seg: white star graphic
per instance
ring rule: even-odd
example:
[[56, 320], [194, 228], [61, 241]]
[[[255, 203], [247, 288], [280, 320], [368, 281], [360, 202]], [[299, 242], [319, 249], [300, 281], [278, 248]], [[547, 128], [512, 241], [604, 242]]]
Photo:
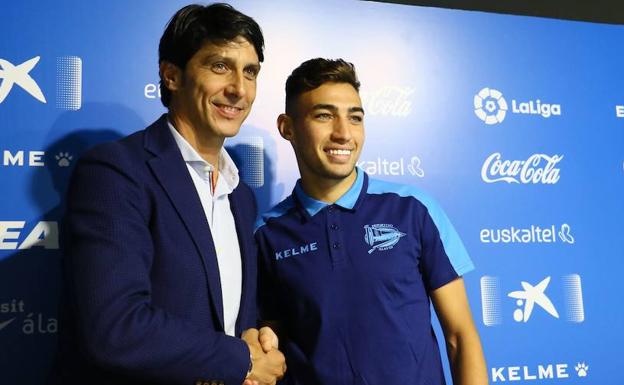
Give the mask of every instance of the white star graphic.
[[524, 281], [520, 282], [525, 291], [514, 291], [509, 293], [508, 296], [512, 298], [520, 299], [525, 301], [522, 321], [527, 322], [531, 314], [535, 304], [537, 304], [555, 318], [559, 318], [559, 315], [553, 304], [548, 297], [544, 293], [552, 277], [548, 276], [538, 284], [534, 286]]
[[15, 83], [18, 85], [31, 95], [42, 103], [46, 103], [46, 99], [41, 90], [29, 73], [36, 65], [40, 59], [40, 55], [28, 60], [23, 63], [16, 66], [4, 59], [0, 59], [0, 79], [3, 79], [0, 85], [0, 103], [2, 103], [9, 93]]

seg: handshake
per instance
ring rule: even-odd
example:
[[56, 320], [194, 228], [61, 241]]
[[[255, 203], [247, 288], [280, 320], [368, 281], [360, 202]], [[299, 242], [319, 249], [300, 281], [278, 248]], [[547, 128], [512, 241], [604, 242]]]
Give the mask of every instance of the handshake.
[[284, 355], [278, 349], [279, 345], [277, 336], [271, 328], [267, 327], [263, 327], [258, 330], [253, 328], [245, 330], [242, 334], [241, 339], [247, 343], [250, 351], [252, 362], [251, 370], [245, 379], [243, 385], [275, 385], [276, 381], [282, 378], [286, 370], [286, 367]]

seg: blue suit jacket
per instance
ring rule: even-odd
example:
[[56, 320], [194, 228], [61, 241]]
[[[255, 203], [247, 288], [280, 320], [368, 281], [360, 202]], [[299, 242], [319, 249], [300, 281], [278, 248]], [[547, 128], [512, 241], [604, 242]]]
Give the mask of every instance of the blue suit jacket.
[[[66, 297], [63, 305], [60, 328], [60, 352], [61, 382], [87, 384], [163, 383], [193, 385], [198, 380], [240, 385], [243, 381], [249, 365], [249, 351], [244, 341], [224, 334], [221, 286], [216, 256], [209, 226], [190, 175], [163, 115], [159, 120], [146, 129], [116, 142], [100, 145], [84, 155], [79, 162], [70, 182], [64, 230]], [[242, 297], [236, 328], [237, 333], [254, 326], [257, 318], [256, 295], [256, 251], [252, 233], [257, 208], [252, 191], [241, 182], [229, 197], [235, 220], [242, 257], [243, 275]]]

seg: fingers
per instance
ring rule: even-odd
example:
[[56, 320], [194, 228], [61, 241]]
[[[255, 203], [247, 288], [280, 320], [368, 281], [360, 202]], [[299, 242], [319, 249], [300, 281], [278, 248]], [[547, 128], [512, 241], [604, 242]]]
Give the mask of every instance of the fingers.
[[244, 331], [243, 332], [241, 336], [242, 339], [247, 340], [252, 340], [250, 339], [258, 340], [259, 331], [258, 330], [254, 328], [251, 328]]
[[284, 357], [283, 353], [277, 350], [273, 350], [269, 352], [268, 351], [267, 356], [271, 363], [273, 371], [272, 372], [274, 376], [278, 379], [280, 379], [284, 376], [286, 369], [285, 357]]
[[261, 345], [264, 352], [267, 352], [271, 350], [279, 348], [279, 341], [277, 336], [273, 330], [269, 327], [264, 326], [259, 331], [259, 341]]
[[278, 337], [270, 327], [264, 327], [259, 330], [251, 328], [244, 331], [241, 336], [242, 340], [247, 343], [251, 353], [253, 362], [252, 371], [249, 377], [244, 381], [243, 385], [271, 385], [275, 384], [277, 380], [282, 378], [286, 369], [284, 354], [278, 350]]
[[254, 328], [251, 328], [246, 330], [242, 333], [241, 338], [244, 342], [246, 342], [249, 347], [252, 354], [254, 354], [254, 351], [260, 350], [261, 348], [259, 341], [259, 334], [258, 330]]

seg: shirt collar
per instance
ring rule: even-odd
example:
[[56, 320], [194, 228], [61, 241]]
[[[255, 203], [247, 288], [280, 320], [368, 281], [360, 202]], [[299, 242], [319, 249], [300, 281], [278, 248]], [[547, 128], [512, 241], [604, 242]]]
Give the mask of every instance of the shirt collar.
[[[192, 146], [188, 142], [175, 128], [172, 123], [168, 120], [168, 126], [171, 132], [185, 162], [195, 170], [202, 178], [207, 169], [214, 170], [214, 166], [204, 160]], [[218, 171], [220, 175], [218, 182], [222, 179], [226, 182], [228, 193], [232, 192], [238, 185], [240, 180], [239, 175], [239, 171], [234, 162], [225, 149], [223, 147], [219, 154], [219, 159], [218, 163], [219, 167]]]
[[[364, 173], [360, 169], [356, 167], [356, 179], [352, 185], [334, 204], [349, 210], [353, 210], [361, 193], [364, 181]], [[299, 179], [296, 184], [293, 193], [301, 205], [307, 212], [311, 216], [313, 216], [330, 204], [328, 203], [317, 200], [311, 197], [305, 193], [302, 187], [301, 179]]]

